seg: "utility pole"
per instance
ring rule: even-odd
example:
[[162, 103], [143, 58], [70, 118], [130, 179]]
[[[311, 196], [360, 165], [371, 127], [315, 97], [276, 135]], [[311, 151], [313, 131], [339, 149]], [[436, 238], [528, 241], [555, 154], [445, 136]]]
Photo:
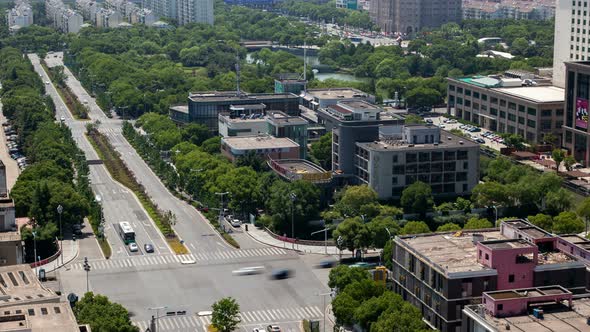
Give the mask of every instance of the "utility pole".
[[333, 297], [335, 294], [335, 293], [332, 289], [332, 291], [325, 293], [317, 294], [318, 296], [322, 296], [322, 300], [323, 316], [323, 332], [326, 332], [326, 312], [327, 308], [325, 302], [325, 296], [329, 295], [329, 296]]
[[[220, 211], [219, 220], [220, 226], [224, 219], [224, 202], [223, 197], [226, 195], [230, 194], [230, 192], [216, 192], [215, 194], [220, 196], [221, 198], [221, 204]], [[224, 228], [225, 231], [225, 225], [223, 228]]]
[[87, 257], [84, 257], [84, 262], [83, 267], [86, 272], [86, 278], [87, 290], [87, 294], [89, 291], [89, 272], [91, 268], [91, 266], [89, 265]]
[[63, 250], [63, 240], [62, 221], [62, 217], [63, 207], [60, 203], [57, 207], [57, 211], [59, 216], [60, 237], [60, 243], [61, 257], [62, 267], [64, 263], [63, 258], [64, 253]]
[[[160, 319], [159, 312], [160, 310], [164, 310], [168, 308], [167, 306], [162, 306], [158, 307], [148, 308], [148, 310], [155, 311], [156, 311], [155, 322], [155, 332], [158, 332], [159, 330], [159, 317]], [[154, 319], [154, 316], [152, 316], [152, 319]], [[153, 330], [152, 332], [154, 332]]]
[[38, 279], [38, 270], [37, 261], [36, 242], [36, 222], [35, 218], [31, 218], [31, 220], [33, 224], [33, 230], [32, 234], [34, 239], [34, 255], [35, 269], [35, 273]]
[[327, 227], [326, 227], [322, 230], [321, 230], [314, 232], [311, 233], [312, 236], [318, 233], [323, 232], [324, 232], [325, 236], [325, 252], [326, 256], [328, 254], [327, 249], [327, 232], [329, 228]]
[[292, 192], [291, 194], [290, 192], [290, 197], [292, 202], [291, 217], [292, 235], [293, 242], [292, 243], [292, 248], [294, 251], [295, 247], [295, 242], [294, 223], [294, 214], [295, 202], [297, 198], [296, 194]]

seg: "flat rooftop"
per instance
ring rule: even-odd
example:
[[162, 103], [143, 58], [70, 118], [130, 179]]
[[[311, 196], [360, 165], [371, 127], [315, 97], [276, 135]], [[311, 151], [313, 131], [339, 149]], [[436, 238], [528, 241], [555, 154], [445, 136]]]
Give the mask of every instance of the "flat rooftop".
[[14, 306], [3, 308], [0, 312], [0, 331], [22, 331], [23, 327], [27, 327], [33, 332], [47, 332], [51, 331], [70, 332], [79, 332], [80, 329], [68, 302], [61, 302], [59, 303], [49, 303]]
[[346, 106], [355, 110], [369, 110], [378, 111], [382, 112], [384, 110], [382, 108], [378, 106], [368, 102], [361, 100], [344, 100], [346, 101], [342, 101], [338, 102], [338, 105], [342, 105]]
[[535, 305], [535, 307], [542, 307], [544, 316], [542, 320], [536, 318], [530, 313], [523, 315], [501, 318], [497, 318], [492, 316], [484, 310], [480, 310], [481, 305], [472, 305], [465, 307], [465, 310], [498, 331], [508, 331], [507, 326], [510, 326], [510, 331], [525, 332], [560, 332], [583, 331], [589, 331], [590, 327], [587, 324], [587, 317], [590, 317], [590, 299], [586, 298], [573, 300], [573, 305], [571, 309], [567, 306], [567, 302], [562, 302], [555, 304]]
[[500, 92], [504, 94], [531, 101], [539, 103], [545, 103], [564, 102], [565, 98], [565, 90], [554, 86], [527, 86], [523, 87], [494, 88], [491, 89]]
[[544, 287], [539, 287], [519, 289], [507, 290], [484, 292], [494, 300], [505, 300], [512, 299], [531, 298], [540, 297], [548, 295], [571, 295], [571, 292], [565, 289], [560, 286], [548, 286]]
[[190, 93], [188, 98], [194, 102], [207, 102], [224, 101], [237, 102], [249, 100], [259, 100], [282, 99], [298, 99], [297, 95], [290, 93], [249, 93], [243, 92], [238, 95], [235, 91], [212, 91], [208, 92], [200, 92]]
[[288, 138], [278, 138], [271, 136], [236, 136], [234, 137], [226, 137], [222, 138], [222, 143], [224, 143], [233, 149], [242, 150], [267, 149], [288, 148], [292, 148], [299, 147], [299, 144]]
[[294, 125], [304, 125], [309, 123], [308, 121], [301, 117], [295, 116], [290, 116], [283, 112], [277, 111], [275, 112], [268, 112], [267, 115], [267, 119], [271, 122], [273, 123], [287, 125], [285, 124]]
[[[487, 229], [483, 230], [454, 232], [446, 233], [433, 233], [408, 236], [403, 236], [398, 238], [405, 246], [415, 252], [425, 260], [437, 265], [444, 274], [490, 270], [478, 262], [477, 257], [477, 246], [473, 242], [473, 234], [479, 234], [483, 236], [482, 242], [497, 240], [512, 240], [501, 234], [499, 230], [495, 229]], [[574, 261], [572, 258], [560, 252], [548, 252], [539, 255], [538, 265], [555, 264]]]
[[188, 114], [189, 112], [188, 106], [186, 105], [180, 105], [176, 106], [171, 106], [170, 109], [171, 110], [178, 112], [184, 113]]
[[252, 123], [254, 122], [265, 123], [266, 121], [265, 117], [263, 116], [252, 118], [250, 116], [240, 117], [231, 116], [228, 114], [221, 114], [221, 112], [218, 116], [219, 119], [227, 123]]
[[[422, 144], [410, 144], [403, 140], [395, 139], [389, 139], [363, 143], [356, 143], [356, 145], [370, 150], [384, 151], [385, 150], [394, 150], [409, 149], [416, 150], [425, 149], [430, 150], [435, 149], [454, 148], [458, 148], [462, 147], [467, 148], [471, 148], [475, 147], [479, 148], [479, 144], [468, 139], [457, 136], [447, 131], [441, 130], [440, 133], [440, 142], [436, 144], [432, 143]], [[412, 127], [421, 127], [428, 128], [428, 126], [417, 125]]]
[[315, 174], [326, 173], [326, 171], [318, 165], [312, 163], [306, 160], [300, 159], [302, 160], [290, 159], [284, 159], [282, 160], [274, 160], [275, 163], [279, 165], [284, 169], [296, 174]]
[[324, 89], [308, 89], [304, 97], [314, 97], [320, 99], [343, 99], [360, 98], [364, 98], [369, 97], [369, 94], [357, 89], [353, 88], [328, 88]]
[[491, 241], [481, 241], [480, 243], [485, 246], [492, 249], [508, 249], [529, 248], [533, 248], [537, 247], [536, 245], [523, 240], [500, 241], [497, 241], [493, 240]]

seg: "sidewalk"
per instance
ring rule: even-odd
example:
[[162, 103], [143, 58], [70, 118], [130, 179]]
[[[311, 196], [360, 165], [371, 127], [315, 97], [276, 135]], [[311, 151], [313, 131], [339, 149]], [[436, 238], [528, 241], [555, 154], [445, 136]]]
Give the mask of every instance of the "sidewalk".
[[[77, 257], [79, 252], [79, 248], [78, 241], [74, 241], [70, 239], [63, 239], [63, 253], [55, 259], [55, 260], [37, 267], [38, 269], [43, 268], [48, 273], [58, 269], [59, 268], [66, 265], [72, 261]], [[62, 262], [62, 257], [63, 255], [63, 265]]]
[[[243, 231], [246, 233], [257, 242], [267, 245], [288, 250], [293, 250], [304, 253], [317, 254], [326, 254], [326, 247], [324, 246], [301, 245], [283, 241], [274, 238], [263, 229], [259, 229], [248, 223], [248, 231]], [[338, 255], [341, 253], [343, 257], [352, 256], [352, 252], [346, 249], [341, 251], [335, 246], [327, 246], [327, 255]], [[368, 253], [378, 253], [378, 250], [369, 250]]]

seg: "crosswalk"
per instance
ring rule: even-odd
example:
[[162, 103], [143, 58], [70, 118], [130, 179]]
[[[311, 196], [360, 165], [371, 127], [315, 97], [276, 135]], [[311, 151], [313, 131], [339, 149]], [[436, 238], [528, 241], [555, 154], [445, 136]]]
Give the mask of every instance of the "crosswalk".
[[[278, 256], [289, 255], [288, 251], [278, 248], [270, 247], [268, 248], [246, 249], [226, 251], [206, 252], [181, 255], [148, 255], [134, 256], [120, 259], [98, 260], [88, 262], [94, 270], [98, 270], [147, 266], [160, 265], [190, 263], [208, 262], [244, 259], [250, 257]], [[83, 263], [76, 263], [70, 266], [72, 270], [83, 270]]]
[[[323, 316], [322, 309], [316, 306], [308, 306], [304, 307], [299, 307], [250, 311], [241, 312], [239, 315], [241, 325], [261, 324], [259, 325], [269, 324], [307, 319], [318, 319]], [[194, 331], [195, 329], [204, 331], [207, 326], [211, 324], [211, 316], [205, 316], [187, 315], [185, 316], [173, 316], [160, 318], [158, 322], [160, 330], [165, 331], [184, 331], [189, 330]], [[132, 321], [135, 326], [139, 327], [140, 331], [145, 331], [149, 326], [150, 321]]]

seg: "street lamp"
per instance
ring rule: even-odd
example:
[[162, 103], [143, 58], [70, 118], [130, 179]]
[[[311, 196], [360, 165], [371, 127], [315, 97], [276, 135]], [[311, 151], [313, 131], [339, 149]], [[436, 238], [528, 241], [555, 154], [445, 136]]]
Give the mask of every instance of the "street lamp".
[[101, 200], [102, 202], [102, 198], [98, 193], [95, 197], [95, 199], [99, 206], [99, 230], [98, 228], [99, 235], [101, 238], [105, 235], [103, 233], [104, 231], [103, 220], [102, 209]]
[[[230, 192], [216, 192], [215, 194], [220, 196], [221, 198], [221, 203], [219, 219], [220, 226], [224, 218], [224, 204], [223, 197], [226, 195], [230, 194]], [[223, 228], [225, 232], [225, 225]]]
[[325, 252], [326, 256], [328, 254], [327, 249], [327, 232], [329, 228], [327, 227], [326, 227], [322, 230], [321, 230], [314, 232], [311, 233], [312, 236], [318, 233], [323, 232], [324, 232], [325, 236]]
[[496, 227], [498, 219], [498, 209], [494, 204], [492, 207], [495, 211], [495, 221], [494, 226]]
[[293, 240], [292, 245], [292, 249], [294, 249], [295, 245], [294, 223], [294, 214], [295, 202], [297, 198], [296, 194], [292, 192], [290, 194], [290, 198], [292, 202], [291, 211], [291, 217], [292, 238]]
[[32, 233], [34, 240], [34, 255], [35, 269], [35, 273], [38, 277], [37, 268], [37, 261], [36, 242], [36, 222], [35, 218], [32, 218], [31, 220], [33, 225], [33, 229]]
[[151, 331], [154, 332], [158, 332], [159, 330], [159, 317], [160, 319], [159, 312], [160, 310], [164, 310], [168, 308], [167, 306], [162, 306], [158, 307], [148, 308], [148, 310], [155, 311], [156, 311], [155, 322], [155, 331]]
[[59, 217], [60, 235], [60, 243], [61, 255], [62, 267], [64, 263], [63, 260], [64, 251], [63, 253], [63, 240], [62, 221], [62, 217], [63, 207], [61, 204], [57, 206], [57, 210]]
[[83, 267], [86, 272], [86, 278], [87, 290], [87, 294], [89, 291], [89, 272], [91, 268], [91, 266], [89, 265], [87, 257], [84, 257], [84, 262]]
[[327, 309], [325, 303], [325, 296], [330, 295], [328, 296], [334, 297], [335, 295], [334, 289], [329, 292], [325, 293], [317, 294], [318, 296], [322, 296], [322, 300], [323, 306], [322, 304], [323, 312], [323, 331], [326, 332], [326, 311]]

